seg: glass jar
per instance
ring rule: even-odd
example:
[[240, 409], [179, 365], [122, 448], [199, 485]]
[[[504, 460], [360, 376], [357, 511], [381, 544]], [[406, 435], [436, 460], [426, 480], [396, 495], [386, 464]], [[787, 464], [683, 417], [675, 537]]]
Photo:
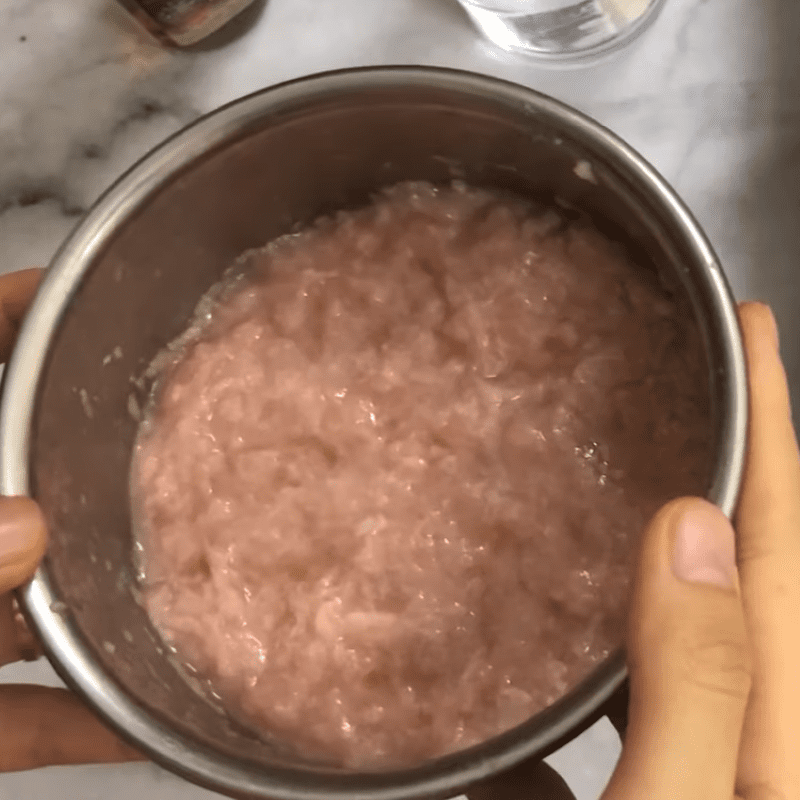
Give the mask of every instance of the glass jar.
[[253, 0], [119, 0], [149, 31], [163, 41], [176, 46], [187, 46], [195, 44], [221, 28], [234, 17], [255, 1]]

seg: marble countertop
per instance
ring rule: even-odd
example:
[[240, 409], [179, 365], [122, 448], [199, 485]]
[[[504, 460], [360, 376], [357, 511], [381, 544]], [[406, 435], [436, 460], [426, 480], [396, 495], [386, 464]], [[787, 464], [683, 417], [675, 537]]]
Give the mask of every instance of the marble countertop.
[[[259, 0], [234, 36], [200, 51], [184, 52], [163, 50], [112, 0], [48, 3], [31, 0], [7, 0], [0, 9], [0, 238], [4, 271], [47, 261], [72, 225], [111, 181], [152, 146], [199, 115], [237, 97], [274, 83], [324, 69], [393, 63], [453, 66], [506, 78], [554, 95], [595, 117], [631, 143], [662, 172], [694, 211], [715, 245], [737, 296], [769, 299], [786, 329], [792, 325], [800, 293], [793, 277], [800, 253], [800, 236], [796, 235], [800, 195], [800, 97], [800, 53], [793, 39], [800, 27], [800, 6], [789, 0], [668, 0], [660, 17], [639, 41], [604, 64], [589, 68], [555, 69], [500, 52], [481, 41], [454, 0]], [[800, 336], [784, 336], [783, 347], [791, 382], [800, 392]]]
[[[555, 96], [598, 119], [633, 145], [665, 175], [696, 214], [717, 250], [737, 297], [769, 300], [783, 328], [782, 347], [798, 413], [800, 409], [800, 281], [794, 280], [800, 259], [800, 56], [794, 42], [800, 27], [800, 4], [787, 0], [668, 0], [660, 17], [639, 41], [600, 66], [557, 70], [497, 51], [481, 41], [454, 0], [261, 0], [227, 36], [192, 52], [167, 51], [154, 42], [113, 0], [88, 0], [45, 3], [34, 0], [5, 0], [0, 11], [0, 272], [47, 262], [67, 233], [102, 190], [151, 147], [201, 114], [242, 95], [277, 82], [325, 69], [394, 63], [452, 66], [509, 79]], [[189, 798], [212, 797], [145, 764], [128, 767], [41, 771], [29, 775], [0, 776], [0, 800], [47, 800], [51, 798]], [[618, 742], [602, 724], [554, 758], [582, 800], [595, 800], [618, 751]], [[0, 680], [55, 680], [45, 664], [4, 669]]]

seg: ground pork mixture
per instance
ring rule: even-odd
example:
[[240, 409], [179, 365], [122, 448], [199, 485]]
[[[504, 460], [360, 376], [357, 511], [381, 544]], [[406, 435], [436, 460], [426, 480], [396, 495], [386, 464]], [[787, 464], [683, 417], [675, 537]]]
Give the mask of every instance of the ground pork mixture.
[[710, 433], [707, 369], [700, 337], [684, 304], [662, 288], [652, 271], [634, 266], [624, 251], [585, 222], [474, 188], [403, 184], [381, 193], [370, 207], [325, 218], [246, 257], [245, 278], [231, 278], [162, 363], [149, 418], [142, 427], [133, 460], [132, 490], [142, 561], [144, 603], [162, 636], [238, 716], [305, 751], [355, 768], [376, 769], [408, 764], [466, 747], [515, 726], [560, 697], [619, 645], [633, 540], [655, 508], [676, 495], [706, 491]]

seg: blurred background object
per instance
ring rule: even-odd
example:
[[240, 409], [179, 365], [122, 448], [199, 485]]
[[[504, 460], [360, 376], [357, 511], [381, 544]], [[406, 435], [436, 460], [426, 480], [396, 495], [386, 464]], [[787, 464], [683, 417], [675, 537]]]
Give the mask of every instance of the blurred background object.
[[217, 31], [254, 2], [254, 0], [119, 0], [148, 30], [161, 40], [177, 46], [188, 46], [196, 44]]

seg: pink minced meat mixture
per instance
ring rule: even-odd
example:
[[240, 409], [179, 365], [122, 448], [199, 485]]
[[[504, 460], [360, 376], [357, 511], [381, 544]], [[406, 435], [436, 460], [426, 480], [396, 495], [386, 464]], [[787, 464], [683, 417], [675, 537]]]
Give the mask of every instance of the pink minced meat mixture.
[[237, 715], [309, 753], [356, 768], [380, 768], [408, 764], [472, 745], [516, 725], [559, 698], [619, 644], [633, 539], [655, 507], [675, 495], [706, 490], [710, 428], [705, 360], [698, 333], [684, 310], [646, 270], [634, 269], [622, 250], [589, 226], [475, 189], [406, 183], [385, 192], [367, 209], [337, 214], [250, 256], [249, 280], [234, 285], [184, 341], [156, 391], [153, 417], [142, 429], [132, 479], [144, 554], [146, 607], [162, 635]]

